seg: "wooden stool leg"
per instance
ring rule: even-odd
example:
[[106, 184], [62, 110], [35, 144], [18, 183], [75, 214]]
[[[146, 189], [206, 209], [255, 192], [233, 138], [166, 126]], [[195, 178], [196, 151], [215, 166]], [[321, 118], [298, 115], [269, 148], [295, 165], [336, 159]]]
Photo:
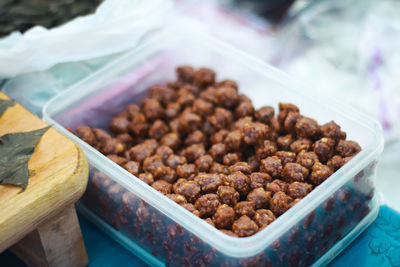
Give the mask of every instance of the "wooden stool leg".
[[29, 266], [42, 266], [51, 267], [55, 266], [60, 267], [69, 267], [73, 266], [80, 267], [88, 265], [88, 259], [83, 241], [79, 224], [74, 206], [71, 206], [55, 217], [45, 222], [27, 236], [12, 247], [11, 248], [12, 252], [16, 255]]

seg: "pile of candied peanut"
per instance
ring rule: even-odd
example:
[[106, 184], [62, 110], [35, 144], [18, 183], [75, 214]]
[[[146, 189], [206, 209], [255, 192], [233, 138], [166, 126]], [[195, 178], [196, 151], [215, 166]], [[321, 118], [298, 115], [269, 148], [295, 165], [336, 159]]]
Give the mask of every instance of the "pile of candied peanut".
[[251, 236], [264, 228], [303, 198], [358, 153], [362, 148], [355, 142], [346, 140], [346, 133], [333, 121], [320, 126], [314, 119], [300, 115], [298, 106], [280, 103], [277, 117], [272, 106], [265, 106], [256, 110], [248, 97], [239, 93], [237, 83], [231, 80], [215, 81], [215, 71], [205, 68], [195, 70], [188, 65], [177, 68], [178, 81], [162, 86], [155, 86], [149, 89], [149, 96], [141, 101], [140, 105], [130, 104], [110, 121], [109, 126], [112, 135], [102, 129], [79, 126], [73, 132], [82, 139], [135, 176], [169, 198], [228, 235], [243, 237]]

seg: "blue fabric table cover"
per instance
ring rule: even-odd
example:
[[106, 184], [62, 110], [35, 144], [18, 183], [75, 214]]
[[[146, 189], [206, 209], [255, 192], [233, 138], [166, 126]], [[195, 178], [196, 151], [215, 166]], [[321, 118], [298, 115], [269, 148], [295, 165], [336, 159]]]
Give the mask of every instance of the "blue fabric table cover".
[[[348, 247], [337, 257], [330, 263], [329, 267], [340, 267], [347, 266], [356, 267], [360, 266], [367, 267], [387, 267], [400, 266], [400, 214], [387, 206], [381, 206], [378, 217], [365, 232], [364, 232]], [[90, 262], [89, 267], [95, 267], [124, 266], [147, 266], [145, 263], [99, 230], [84, 218], [80, 217], [80, 223], [86, 247]], [[0, 255], [0, 266], [9, 266], [16, 267], [25, 266], [11, 253], [7, 252]]]

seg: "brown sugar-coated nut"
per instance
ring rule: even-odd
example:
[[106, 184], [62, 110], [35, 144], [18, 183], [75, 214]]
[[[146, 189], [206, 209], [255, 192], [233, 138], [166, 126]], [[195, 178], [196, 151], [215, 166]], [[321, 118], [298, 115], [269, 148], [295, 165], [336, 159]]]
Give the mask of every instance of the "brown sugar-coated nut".
[[125, 108], [125, 112], [128, 117], [129, 120], [131, 120], [137, 115], [140, 113], [140, 109], [138, 105], [134, 104], [130, 104]]
[[215, 95], [216, 91], [216, 88], [212, 86], [210, 86], [205, 90], [200, 93], [200, 99], [202, 99], [211, 103], [216, 103]]
[[145, 115], [140, 113], [135, 116], [134, 117], [130, 123], [128, 127], [129, 127], [129, 131], [138, 137], [146, 137], [148, 132], [149, 125], [147, 122]]
[[179, 124], [180, 126], [179, 119], [180, 118], [175, 118], [173, 119], [168, 123], [169, 127], [171, 130], [171, 132], [175, 133], [179, 133], [180, 129], [179, 131]]
[[217, 209], [213, 217], [213, 221], [214, 221], [216, 227], [220, 229], [226, 228], [227, 229], [231, 228], [232, 225], [235, 219], [235, 212], [233, 208], [225, 204], [221, 204]]
[[200, 173], [201, 172], [205, 172], [209, 171], [213, 163], [213, 158], [209, 155], [204, 155], [196, 159], [195, 163]]
[[195, 99], [196, 98], [194, 94], [193, 94], [185, 88], [183, 87], [182, 87], [178, 90], [177, 94], [178, 93], [177, 103], [179, 103], [183, 108], [192, 106]]
[[235, 212], [238, 217], [245, 215], [250, 217], [254, 217], [253, 216], [255, 212], [255, 203], [251, 201], [239, 201], [234, 207]]
[[194, 180], [201, 188], [202, 192], [207, 193], [212, 193], [216, 192], [219, 186], [222, 185], [223, 181], [223, 176], [219, 174], [215, 174], [201, 173], [196, 176]]
[[267, 209], [259, 209], [257, 210], [256, 210], [254, 215], [253, 218], [256, 223], [259, 227], [261, 229], [265, 228], [268, 225], [273, 222], [276, 218], [272, 211]]
[[194, 75], [193, 82], [194, 84], [204, 88], [210, 85], [214, 84], [216, 75], [214, 71], [210, 69], [206, 68], [201, 68], [197, 70]]
[[[93, 133], [95, 136], [95, 140], [96, 138], [97, 142], [103, 143], [104, 142], [108, 139], [112, 138], [111, 135], [104, 130], [99, 128], [93, 128]], [[82, 137], [81, 139], [85, 141]]]
[[179, 114], [181, 107], [181, 105], [179, 103], [175, 102], [170, 102], [172, 103], [168, 103], [165, 110], [165, 115], [168, 119], [172, 119], [177, 117]]
[[156, 100], [165, 105], [175, 100], [176, 94], [175, 96], [175, 92], [173, 89], [166, 87], [156, 86], [154, 86], [150, 88], [150, 98], [156, 99]]
[[343, 164], [343, 158], [337, 154], [330, 159], [328, 160], [327, 165], [332, 171], [335, 171], [339, 169]]
[[229, 131], [225, 129], [221, 129], [210, 137], [210, 140], [212, 144], [221, 143], [223, 143], [226, 136], [228, 135]]
[[228, 167], [224, 165], [214, 162], [209, 171], [210, 173], [225, 174], [227, 175], [230, 174]]
[[200, 116], [194, 113], [188, 112], [183, 112], [179, 117], [179, 130], [185, 133], [191, 132], [201, 127], [202, 123], [202, 120]]
[[169, 183], [163, 180], [160, 180], [153, 182], [151, 186], [158, 191], [163, 194], [166, 195], [171, 193], [172, 185]]
[[187, 157], [185, 158], [189, 161], [187, 162], [193, 162], [200, 157], [204, 155], [205, 155], [205, 149], [203, 144], [196, 144], [189, 146], [182, 150], [182, 156]]
[[261, 160], [267, 157], [272, 156], [277, 152], [277, 147], [276, 143], [270, 140], [264, 140], [264, 141], [257, 145], [255, 151], [258, 159]]
[[203, 143], [206, 141], [206, 137], [203, 132], [199, 131], [201, 130], [196, 130], [188, 135], [185, 140], [184, 143], [185, 146], [190, 146], [190, 145]]
[[233, 223], [232, 228], [233, 232], [239, 236], [240, 237], [245, 237], [250, 236], [254, 234], [258, 231], [258, 227], [256, 223], [247, 216], [243, 216], [241, 217]]
[[239, 199], [239, 194], [233, 187], [221, 185], [221, 186], [218, 187], [217, 193], [221, 202], [221, 203], [226, 204], [232, 206], [236, 205], [236, 204]]
[[170, 147], [163, 145], [162, 145], [158, 147], [155, 152], [155, 155], [157, 155], [161, 156], [163, 162], [166, 163], [168, 158], [175, 153], [173, 151]]
[[361, 147], [356, 142], [352, 141], [350, 141], [340, 140], [337, 145], [336, 147], [336, 151], [340, 156], [344, 157], [348, 157], [353, 156], [361, 151]]
[[226, 155], [227, 152], [226, 145], [222, 143], [219, 143], [212, 145], [208, 152], [214, 159], [216, 161], [217, 161], [221, 162], [224, 155]]
[[286, 134], [288, 135], [278, 137], [277, 140], [277, 145], [279, 150], [289, 151], [290, 150], [290, 146], [292, 143], [294, 138], [293, 137], [291, 134]]
[[178, 80], [185, 83], [192, 83], [194, 78], [195, 72], [194, 68], [190, 66], [181, 66], [176, 69], [177, 77], [178, 75]]
[[216, 87], [221, 87], [228, 86], [233, 88], [237, 90], [238, 90], [238, 86], [237, 82], [234, 81], [229, 79], [226, 79], [216, 83]]
[[277, 118], [280, 124], [283, 124], [289, 112], [299, 112], [299, 108], [295, 105], [288, 103], [279, 103], [279, 113]]
[[291, 151], [297, 154], [301, 152], [302, 151], [309, 151], [312, 145], [312, 142], [308, 139], [299, 139], [295, 141], [290, 145], [290, 151]]
[[134, 161], [128, 161], [127, 163], [122, 166], [127, 170], [127, 171], [136, 176], [139, 174], [140, 170], [140, 164], [138, 162]]
[[149, 132], [149, 137], [152, 138], [159, 140], [162, 137], [169, 131], [168, 127], [164, 122], [160, 120], [156, 120], [150, 127]]
[[327, 166], [320, 163], [321, 162], [317, 162], [313, 165], [312, 170], [312, 171], [309, 178], [309, 181], [315, 185], [319, 185], [320, 184], [328, 178], [333, 173], [331, 169]]
[[282, 214], [289, 208], [289, 204], [292, 202], [292, 198], [284, 193], [285, 192], [278, 192], [274, 194], [270, 202], [270, 209], [276, 216], [280, 216]]
[[156, 99], [146, 98], [142, 100], [141, 104], [143, 113], [148, 120], [155, 120], [163, 117], [164, 113], [164, 110], [161, 105]]
[[240, 100], [238, 105], [237, 106], [234, 111], [235, 118], [238, 119], [247, 116], [253, 116], [255, 110], [253, 104], [251, 100], [247, 98], [245, 98]]
[[152, 174], [150, 173], [143, 173], [139, 174], [138, 178], [144, 182], [150, 185], [151, 184], [154, 182], [154, 179]]
[[298, 163], [303, 166], [309, 169], [311, 169], [314, 164], [314, 163], [318, 161], [318, 156], [313, 152], [307, 152], [301, 151], [297, 156], [296, 163]]
[[248, 116], [241, 118], [234, 122], [233, 127], [232, 125], [232, 130], [238, 130], [243, 131], [243, 129], [245, 125], [250, 123], [253, 122], [253, 118], [251, 116]]
[[175, 202], [180, 205], [186, 204], [187, 202], [186, 198], [184, 196], [177, 194], [170, 194], [166, 195], [166, 196]]
[[281, 160], [277, 157], [275, 156], [271, 156], [273, 157], [268, 157], [265, 159], [261, 161], [260, 170], [260, 171], [268, 174], [272, 177], [279, 177], [281, 172], [282, 168]]
[[96, 144], [96, 137], [90, 127], [86, 126], [78, 126], [76, 129], [75, 134], [84, 141], [90, 145], [93, 146]]
[[269, 206], [269, 202], [271, 199], [271, 192], [267, 191], [264, 191], [264, 189], [260, 187], [260, 188], [253, 189], [247, 196], [247, 201], [249, 201], [254, 202], [255, 206], [256, 209], [260, 209], [265, 208]]
[[341, 139], [346, 139], [346, 133], [340, 130], [342, 128], [333, 121], [331, 121], [321, 126], [321, 132], [324, 137], [328, 137], [333, 139], [337, 141]]
[[175, 183], [173, 185], [173, 190], [175, 194], [180, 194], [184, 196], [187, 200], [188, 202], [193, 203], [200, 195], [201, 188], [200, 187], [197, 183], [193, 181], [189, 181], [185, 179], [180, 179]]
[[238, 172], [225, 176], [225, 182], [224, 180], [225, 185], [228, 185], [234, 188], [235, 188], [235, 190], [239, 192], [239, 194], [243, 196], [247, 195], [250, 189], [249, 185], [250, 181], [248, 177], [244, 174], [241, 172]]
[[127, 117], [123, 117], [120, 116], [112, 118], [109, 124], [109, 127], [112, 133], [117, 134], [124, 133], [128, 132], [129, 128], [129, 121]]
[[255, 112], [255, 116], [256, 120], [265, 124], [269, 124], [271, 120], [274, 116], [275, 112], [273, 107], [269, 106], [266, 106], [262, 107]]
[[252, 123], [248, 123], [243, 126], [242, 131], [244, 137], [244, 141], [245, 143], [250, 145], [254, 145], [261, 142], [262, 141], [268, 136], [269, 128], [268, 126], [262, 123], [254, 122], [250, 122]]
[[229, 86], [224, 86], [217, 88], [215, 94], [217, 105], [227, 108], [232, 108], [236, 106], [239, 102], [239, 97], [236, 89], [233, 88]]
[[152, 155], [154, 150], [150, 147], [144, 144], [140, 144], [133, 147], [129, 150], [129, 154], [131, 158], [131, 159], [141, 162], [146, 158], [151, 156]]
[[100, 152], [106, 155], [111, 154], [117, 154], [122, 155], [126, 148], [124, 144], [117, 139], [116, 138], [112, 138], [110, 139], [106, 139], [104, 143], [102, 145], [100, 149]]
[[312, 138], [316, 137], [319, 133], [319, 127], [317, 121], [316, 121], [313, 119], [305, 117], [301, 117], [303, 118], [298, 119], [295, 126], [295, 129], [298, 136], [304, 138]]
[[188, 178], [197, 174], [197, 169], [195, 165], [193, 164], [182, 164], [184, 165], [179, 165], [176, 169], [176, 173], [179, 178]]
[[327, 137], [323, 137], [314, 143], [313, 147], [313, 151], [317, 154], [318, 157], [321, 162], [325, 162], [333, 156], [335, 145], [335, 140]]
[[194, 100], [193, 107], [193, 112], [200, 116], [205, 117], [206, 117], [213, 114], [214, 110], [214, 105], [211, 103], [201, 98], [199, 99]]
[[283, 126], [281, 126], [277, 118], [275, 117], [274, 117], [270, 120], [270, 124], [269, 124], [274, 133], [279, 133], [283, 130]]
[[247, 158], [247, 162], [250, 167], [251, 171], [254, 172], [258, 171], [259, 169], [260, 164], [260, 160], [258, 159], [257, 155], [252, 155]]
[[218, 195], [210, 193], [211, 194], [206, 194], [200, 197], [196, 200], [195, 205], [196, 209], [200, 211], [200, 217], [208, 217], [213, 216], [217, 209], [220, 204], [219, 200]]
[[294, 183], [289, 184], [287, 194], [294, 199], [298, 198], [302, 198], [312, 191], [312, 185], [307, 183], [296, 182], [292, 182]]
[[277, 156], [281, 161], [283, 166], [287, 164], [288, 163], [292, 163], [296, 161], [296, 154], [292, 152], [286, 151], [279, 151], [274, 155]]
[[107, 155], [107, 157], [117, 164], [122, 166], [123, 165], [127, 162], [127, 159], [123, 157], [121, 157], [117, 155], [109, 154], [111, 155]]
[[229, 236], [236, 237], [238, 237], [238, 235], [233, 232], [229, 230], [224, 229], [220, 229], [221, 232]]
[[122, 133], [124, 134], [120, 134], [116, 136], [116, 139], [122, 143], [127, 147], [131, 147], [134, 143], [134, 140], [131, 135], [127, 133]]
[[215, 110], [214, 114], [208, 117], [207, 120], [214, 128], [214, 129], [218, 130], [226, 128], [232, 123], [233, 119], [232, 113], [228, 110], [220, 107], [217, 107]]
[[304, 181], [307, 177], [309, 173], [309, 170], [301, 165], [297, 163], [287, 163], [282, 170], [281, 175], [284, 180], [289, 183], [294, 182], [300, 182]]
[[170, 168], [175, 169], [180, 165], [187, 163], [187, 161], [185, 157], [176, 155], [170, 155], [167, 160], [166, 163]]
[[231, 174], [232, 173], [239, 172], [239, 171], [247, 175], [249, 175], [251, 174], [251, 170], [250, 165], [246, 162], [237, 162], [233, 165], [232, 165], [228, 168]]
[[143, 141], [143, 144], [147, 146], [154, 152], [158, 146], [158, 144], [157, 140], [153, 139], [147, 139]]
[[180, 135], [174, 132], [170, 132], [172, 133], [168, 133], [161, 138], [160, 143], [162, 145], [168, 146], [169, 147], [174, 150], [178, 149], [181, 143], [181, 141], [179, 136]]
[[259, 187], [264, 188], [266, 184], [272, 181], [272, 180], [271, 176], [266, 173], [258, 172], [252, 172], [250, 176], [250, 189], [261, 188]]
[[226, 166], [232, 165], [240, 161], [241, 157], [242, 156], [238, 153], [226, 153], [228, 154], [224, 155], [222, 160], [223, 164], [228, 165]]
[[155, 178], [161, 179], [166, 181], [171, 184], [174, 183], [177, 178], [176, 172], [172, 169], [169, 167], [163, 165], [163, 166], [158, 167], [154, 172], [153, 174]]
[[267, 183], [265, 187], [266, 191], [270, 191], [273, 194], [281, 191], [283, 192], [287, 192], [288, 188], [288, 184], [282, 180], [276, 179], [269, 183]]
[[236, 151], [240, 149], [242, 145], [243, 137], [242, 133], [238, 130], [236, 130], [231, 132], [225, 137], [224, 142], [228, 151]]
[[162, 159], [163, 158], [159, 155], [154, 155], [144, 159], [143, 164], [143, 169], [144, 171], [152, 173], [154, 175], [155, 175], [155, 171], [160, 167], [164, 165]]
[[215, 225], [212, 219], [210, 218], [205, 218], [207, 219], [202, 219], [212, 226], [215, 227]]
[[301, 115], [297, 112], [289, 111], [286, 117], [283, 125], [285, 130], [288, 132], [295, 132], [295, 126], [297, 122], [301, 117]]

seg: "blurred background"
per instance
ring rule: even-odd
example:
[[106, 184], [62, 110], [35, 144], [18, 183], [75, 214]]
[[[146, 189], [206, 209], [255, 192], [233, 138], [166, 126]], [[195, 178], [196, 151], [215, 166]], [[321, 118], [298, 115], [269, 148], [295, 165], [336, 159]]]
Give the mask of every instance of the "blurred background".
[[[384, 130], [385, 148], [379, 164], [377, 183], [378, 190], [384, 192], [385, 202], [400, 212], [400, 195], [396, 192], [400, 185], [400, 86], [400, 76], [396, 75], [400, 67], [400, 1], [394, 0], [334, 0], [183, 0], [165, 1], [93, 0], [89, 1], [63, 0], [49, 5], [49, 0], [8, 0], [0, 2], [0, 56], [0, 65], [9, 67], [0, 69], [0, 85], [3, 91], [40, 116], [44, 104], [56, 94], [89, 75], [137, 45], [148, 36], [163, 28], [173, 26], [186, 27], [193, 31], [205, 31], [268, 63], [290, 74], [309, 86], [310, 93], [316, 90], [323, 92], [327, 98], [335, 98], [351, 105], [379, 120]], [[67, 22], [76, 16], [90, 14]], [[109, 35], [113, 36], [113, 42], [109, 41]]]
[[[400, 177], [400, 74], [400, 1], [396, 0], [194, 0], [136, 0], [93, 0], [89, 1], [67, 0], [60, 1], [38, 0], [0, 0], [0, 89], [40, 117], [42, 108], [49, 99], [122, 55], [139, 44], [149, 36], [166, 27], [186, 27], [193, 31], [205, 31], [258, 58], [288, 73], [304, 84], [308, 84], [309, 94], [318, 91], [323, 92], [327, 98], [333, 98], [350, 105], [373, 117], [381, 123], [385, 139], [385, 148], [378, 165], [377, 188], [384, 196], [384, 204], [400, 212]], [[71, 18], [79, 15], [87, 15], [76, 19]], [[5, 14], [11, 10], [13, 14]]]

